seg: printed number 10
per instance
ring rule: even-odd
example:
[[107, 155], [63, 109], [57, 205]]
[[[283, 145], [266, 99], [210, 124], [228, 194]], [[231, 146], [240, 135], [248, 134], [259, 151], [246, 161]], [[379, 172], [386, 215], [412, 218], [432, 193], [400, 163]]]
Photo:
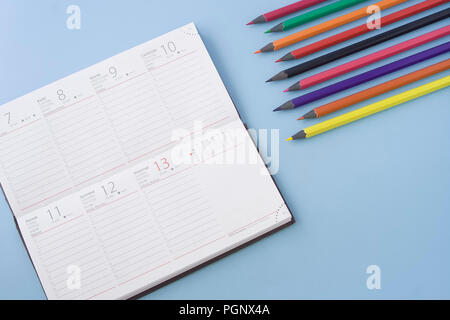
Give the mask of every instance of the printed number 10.
[[171, 41], [166, 44], [168, 45], [162, 45], [161, 47], [164, 51], [166, 55], [167, 55], [172, 52], [175, 52], [177, 50], [176, 47], [175, 43], [172, 41]]

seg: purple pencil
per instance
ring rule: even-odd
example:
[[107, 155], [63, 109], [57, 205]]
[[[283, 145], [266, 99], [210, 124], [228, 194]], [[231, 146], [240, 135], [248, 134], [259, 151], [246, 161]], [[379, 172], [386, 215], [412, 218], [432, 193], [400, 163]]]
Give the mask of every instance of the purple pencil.
[[320, 89], [311, 92], [288, 101], [279, 107], [273, 110], [274, 111], [286, 110], [293, 109], [318, 100], [361, 84], [383, 76], [389, 74], [407, 67], [432, 58], [448, 52], [450, 49], [450, 41], [446, 43], [393, 62], [352, 77]]

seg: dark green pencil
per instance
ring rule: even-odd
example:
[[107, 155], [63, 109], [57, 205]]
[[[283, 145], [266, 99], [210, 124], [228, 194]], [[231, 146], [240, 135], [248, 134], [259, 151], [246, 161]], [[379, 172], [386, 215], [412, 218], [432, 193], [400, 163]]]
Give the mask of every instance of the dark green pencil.
[[367, 0], [341, 0], [336, 2], [322, 7], [308, 12], [304, 14], [298, 16], [287, 20], [279, 24], [264, 33], [278, 32], [285, 31], [306, 23], [320, 18], [329, 15], [333, 13], [355, 5]]

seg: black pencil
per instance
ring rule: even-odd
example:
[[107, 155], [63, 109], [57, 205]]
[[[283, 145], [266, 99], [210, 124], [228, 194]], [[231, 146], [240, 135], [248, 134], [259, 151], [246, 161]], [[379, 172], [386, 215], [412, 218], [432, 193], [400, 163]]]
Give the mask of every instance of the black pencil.
[[305, 72], [352, 54], [366, 49], [381, 43], [402, 35], [426, 26], [444, 19], [450, 17], [450, 8], [447, 8], [438, 12], [395, 28], [345, 47], [311, 60], [305, 62], [284, 70], [266, 81], [267, 82], [285, 79], [301, 74]]

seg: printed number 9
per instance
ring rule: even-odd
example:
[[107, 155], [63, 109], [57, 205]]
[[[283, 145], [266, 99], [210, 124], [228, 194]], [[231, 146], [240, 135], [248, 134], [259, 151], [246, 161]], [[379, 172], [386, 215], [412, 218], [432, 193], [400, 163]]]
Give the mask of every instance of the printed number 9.
[[117, 77], [117, 71], [116, 67], [112, 66], [109, 68], [109, 73], [111, 74], [113, 78]]

